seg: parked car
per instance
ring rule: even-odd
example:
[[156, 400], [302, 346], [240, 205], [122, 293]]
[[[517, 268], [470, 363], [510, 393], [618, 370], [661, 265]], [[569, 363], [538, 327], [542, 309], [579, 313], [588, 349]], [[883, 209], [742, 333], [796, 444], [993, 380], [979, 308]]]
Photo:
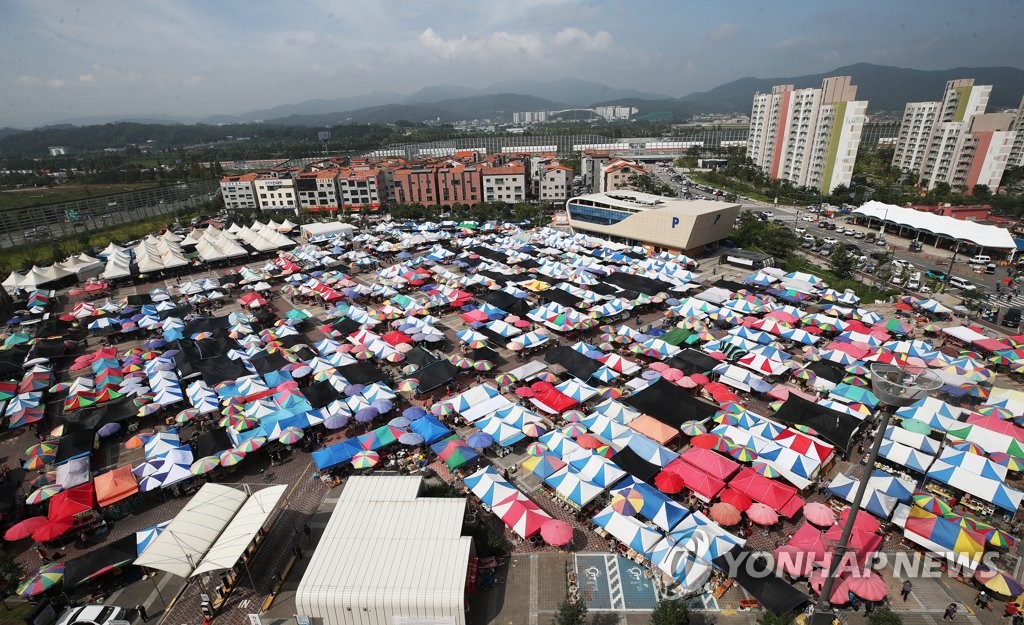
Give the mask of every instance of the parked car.
[[823, 242], [828, 245], [834, 245], [838, 244], [838, 239], [837, 239], [833, 237], [823, 237]]
[[947, 277], [946, 273], [935, 269], [926, 271], [925, 275], [927, 278], [939, 281], [945, 281]]
[[915, 240], [910, 242], [909, 249], [912, 252], [919, 252], [922, 250], [922, 246], [921, 241]]
[[886, 239], [883, 237], [877, 237], [874, 242], [876, 246], [885, 246], [887, 243]]
[[1009, 308], [1003, 317], [1001, 324], [1006, 327], [1016, 328], [1021, 324], [1022, 308]]
[[56, 625], [104, 625], [117, 620], [124, 620], [127, 615], [123, 608], [98, 604], [89, 604], [83, 606], [73, 607], [66, 610], [56, 622]]

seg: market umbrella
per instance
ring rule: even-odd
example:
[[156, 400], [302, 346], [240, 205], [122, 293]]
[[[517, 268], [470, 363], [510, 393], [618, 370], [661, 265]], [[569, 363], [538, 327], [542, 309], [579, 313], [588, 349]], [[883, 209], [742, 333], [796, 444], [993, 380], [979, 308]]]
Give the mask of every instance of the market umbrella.
[[294, 426], [290, 426], [283, 429], [277, 440], [283, 444], [288, 445], [292, 445], [298, 442], [304, 438], [305, 434], [301, 428]]
[[720, 501], [731, 505], [741, 512], [746, 511], [753, 503], [752, 499], [747, 495], [739, 491], [732, 488], [727, 488], [719, 496]]
[[747, 517], [754, 523], [764, 526], [771, 526], [778, 522], [779, 517], [775, 510], [768, 506], [759, 502], [754, 502], [746, 511]]
[[755, 461], [751, 466], [756, 473], [768, 478], [777, 478], [781, 476], [781, 473], [773, 466], [767, 462], [763, 461]]
[[48, 523], [46, 516], [36, 516], [27, 518], [11, 526], [4, 534], [3, 539], [9, 541], [14, 541], [26, 538], [32, 535], [34, 531]]
[[709, 516], [716, 522], [723, 526], [732, 526], [738, 524], [741, 519], [741, 513], [733, 504], [719, 502], [713, 505], [709, 512]]
[[185, 424], [195, 419], [201, 415], [197, 408], [187, 408], [182, 410], [175, 415], [175, 422], [181, 425]]
[[960, 440], [955, 441], [948, 442], [948, 446], [958, 451], [965, 451], [976, 455], [985, 456], [985, 451], [980, 446], [970, 441]]
[[538, 442], [534, 442], [529, 444], [526, 448], [526, 453], [531, 456], [541, 456], [548, 452], [548, 447], [543, 443]]
[[572, 540], [573, 534], [573, 529], [571, 525], [565, 521], [558, 519], [552, 519], [541, 525], [541, 536], [547, 544], [554, 546], [562, 546], [567, 544]]
[[637, 488], [628, 488], [617, 492], [613, 495], [611, 503], [612, 508], [617, 512], [626, 516], [633, 516], [639, 513], [643, 506], [644, 502], [643, 494]]
[[19, 585], [16, 592], [22, 596], [34, 596], [42, 593], [52, 588], [63, 580], [65, 563], [53, 562], [43, 566], [38, 569]]
[[900, 423], [900, 427], [909, 431], [927, 436], [931, 433], [932, 429], [927, 423], [916, 419], [905, 419]]
[[1020, 471], [1024, 470], [1024, 460], [1023, 460], [1005, 452], [994, 452], [989, 455], [989, 459], [995, 463], [1004, 466], [1010, 471]]
[[579, 423], [570, 423], [561, 429], [563, 435], [575, 439], [587, 433], [588, 431], [586, 427]]
[[30, 493], [26, 500], [26, 505], [32, 505], [41, 503], [49, 499], [64, 490], [61, 486], [55, 484], [53, 485], [44, 486]]
[[348, 424], [349, 417], [347, 414], [340, 412], [329, 415], [324, 421], [323, 424], [327, 429], [338, 429], [343, 427]]
[[220, 466], [220, 456], [216, 455], [210, 455], [199, 459], [193, 462], [190, 467], [190, 472], [194, 475], [203, 475], [212, 471]]
[[563, 413], [562, 417], [565, 422], [572, 423], [576, 423], [581, 421], [586, 417], [585, 413], [579, 410], [569, 410]]
[[846, 577], [849, 590], [862, 599], [869, 601], [882, 601], [887, 595], [887, 589], [885, 581], [876, 573], [869, 571], [866, 576], [861, 570]]
[[369, 450], [361, 450], [354, 455], [351, 461], [354, 468], [361, 469], [373, 468], [380, 461], [380, 457], [377, 452]]
[[30, 458], [24, 467], [29, 470], [34, 470], [39, 469], [55, 460], [56, 456], [54, 455], [38, 455]]
[[511, 386], [515, 384], [519, 381], [517, 377], [509, 373], [500, 373], [494, 377], [494, 383], [501, 387], [506, 387]]
[[707, 433], [707, 429], [700, 421], [690, 420], [681, 424], [680, 429], [683, 434], [693, 437]]
[[139, 433], [127, 440], [124, 446], [128, 449], [135, 449], [144, 446], [147, 441], [152, 437], [152, 433]]
[[31, 537], [36, 541], [45, 543], [55, 539], [63, 535], [75, 525], [75, 520], [72, 516], [63, 518], [51, 520], [34, 530]]
[[681, 492], [685, 486], [683, 478], [677, 473], [670, 471], [661, 471], [656, 476], [654, 482], [655, 486], [661, 491], [668, 494], [675, 494]]
[[940, 515], [950, 514], [953, 509], [944, 500], [934, 495], [922, 492], [916, 492], [913, 496], [913, 503], [918, 507], [933, 514]]
[[831, 508], [824, 504], [816, 502], [809, 502], [803, 506], [804, 517], [812, 524], [820, 526], [832, 526], [835, 522], [835, 515]]
[[234, 449], [245, 454], [251, 453], [256, 451], [266, 444], [269, 439], [265, 436], [255, 436], [238, 444]]
[[590, 433], [581, 435], [577, 438], [576, 442], [581, 448], [593, 450], [605, 445], [605, 443]]
[[398, 442], [404, 445], [413, 446], [422, 444], [425, 441], [424, 437], [419, 434], [412, 432], [405, 432], [398, 437]]
[[712, 449], [719, 445], [725, 438], [717, 434], [705, 433], [693, 437], [690, 442], [693, 447], [708, 449]]
[[1005, 596], [1014, 597], [1024, 592], [1024, 587], [1014, 578], [1008, 574], [988, 567], [984, 565], [980, 565], [974, 575], [974, 579], [980, 583], [986, 588], [998, 594]]
[[536, 422], [528, 422], [523, 425], [521, 429], [525, 435], [533, 438], [537, 438], [547, 433], [547, 428], [542, 423]]
[[729, 455], [739, 462], [751, 462], [757, 459], [758, 457], [755, 451], [745, 446], [736, 446], [729, 449], [728, 450]]
[[495, 442], [491, 435], [484, 432], [476, 432], [467, 438], [467, 444], [474, 449], [480, 450], [488, 447]]
[[28, 457], [40, 456], [42, 455], [51, 456], [55, 455], [57, 447], [57, 441], [53, 440], [50, 440], [41, 442], [31, 446], [25, 452]]
[[220, 457], [220, 462], [221, 466], [228, 467], [238, 465], [246, 456], [246, 454], [236, 449], [231, 449], [222, 453]]
[[407, 379], [400, 381], [397, 386], [398, 392], [414, 394], [418, 392], [420, 383], [418, 379], [414, 378], [407, 378]]
[[370, 423], [381, 413], [375, 408], [371, 406], [370, 407], [366, 407], [359, 410], [355, 413], [355, 420], [361, 423]]
[[996, 528], [986, 531], [986, 538], [989, 545], [1001, 548], [1008, 548], [1013, 546], [1016, 540], [1008, 533], [1002, 530]]

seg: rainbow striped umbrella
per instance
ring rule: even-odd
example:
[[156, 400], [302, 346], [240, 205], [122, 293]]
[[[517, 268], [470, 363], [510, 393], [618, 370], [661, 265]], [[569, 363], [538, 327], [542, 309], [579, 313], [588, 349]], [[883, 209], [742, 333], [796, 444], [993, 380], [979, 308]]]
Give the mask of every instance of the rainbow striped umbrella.
[[738, 446], [728, 451], [729, 455], [739, 462], [752, 462], [758, 458], [756, 452], [748, 447], [744, 446]]
[[268, 439], [264, 436], [255, 436], [238, 444], [234, 449], [246, 454], [256, 451], [266, 444]]
[[588, 432], [587, 428], [581, 424], [577, 423], [571, 423], [568, 425], [564, 426], [561, 430], [564, 436], [572, 438], [576, 438]]
[[517, 377], [509, 373], [500, 373], [494, 377], [494, 382], [499, 386], [504, 387], [511, 386], [515, 384], [519, 381]]
[[537, 438], [547, 433], [547, 429], [541, 423], [535, 422], [528, 422], [522, 426], [522, 430], [525, 435], [533, 438]]
[[980, 565], [974, 575], [974, 579], [980, 583], [986, 588], [998, 594], [1010, 597], [1014, 597], [1024, 592], [1024, 587], [1014, 578], [1006, 573]]
[[611, 446], [607, 445], [603, 445], [593, 450], [594, 453], [601, 456], [606, 458], [610, 458], [614, 455], [615, 451]]
[[1024, 461], [1010, 454], [1003, 452], [994, 452], [989, 455], [989, 459], [997, 464], [1004, 466], [1010, 471], [1020, 471], [1024, 470]]
[[183, 425], [199, 417], [200, 414], [197, 408], [186, 408], [175, 415], [175, 422], [180, 425]]
[[572, 423], [577, 423], [581, 421], [586, 417], [585, 413], [579, 410], [568, 410], [562, 414], [562, 417], [565, 422]]
[[278, 438], [278, 441], [286, 445], [291, 445], [296, 443], [303, 439], [305, 435], [304, 431], [300, 428], [293, 426], [289, 426], [282, 431]]
[[753, 471], [767, 478], [777, 478], [781, 476], [781, 473], [769, 463], [762, 461], [757, 461], [752, 464]]
[[31, 457], [24, 467], [29, 470], [34, 470], [39, 469], [55, 460], [55, 454], [53, 455], [39, 455]]
[[16, 592], [22, 596], [34, 596], [42, 593], [54, 587], [63, 580], [65, 564], [54, 562], [41, 567], [19, 585]]
[[380, 457], [377, 452], [369, 450], [363, 450], [356, 453], [351, 460], [353, 467], [360, 469], [365, 469], [373, 467], [380, 462]]
[[26, 455], [30, 457], [41, 456], [51, 456], [55, 455], [57, 447], [57, 441], [53, 440], [48, 440], [31, 446], [25, 451]]
[[397, 391], [405, 393], [414, 393], [418, 392], [420, 383], [418, 379], [414, 378], [409, 378], [399, 382], [397, 386]]
[[979, 446], [971, 441], [961, 440], [951, 441], [949, 444], [950, 447], [958, 451], [965, 451], [974, 454], [984, 456], [985, 454], [984, 450]]
[[246, 454], [236, 449], [231, 449], [222, 453], [220, 457], [220, 462], [221, 466], [226, 467], [234, 466], [240, 463], [246, 456]]
[[1010, 419], [1014, 417], [1013, 412], [1005, 407], [993, 405], [984, 405], [986, 406], [981, 406], [975, 411], [978, 413], [987, 416], [994, 416], [1001, 419]]
[[700, 422], [694, 420], [690, 420], [683, 423], [680, 427], [682, 433], [688, 436], [694, 436], [705, 433], [707, 432], [707, 428]]
[[613, 495], [611, 505], [614, 510], [619, 513], [626, 516], [634, 516], [639, 513], [643, 506], [644, 502], [643, 494], [639, 490], [632, 488], [627, 489], [617, 492]]
[[987, 532], [986, 536], [988, 544], [1001, 548], [1008, 548], [1014, 546], [1015, 540], [1011, 535], [1004, 531], [999, 529], [992, 529]]
[[940, 515], [950, 514], [953, 510], [945, 501], [933, 495], [922, 493], [915, 493], [913, 497], [914, 504], [918, 507], [933, 514]]
[[194, 461], [190, 467], [190, 472], [194, 475], [203, 475], [212, 471], [221, 466], [221, 457], [216, 455], [210, 455]]
[[55, 484], [51, 485], [43, 486], [32, 492], [26, 499], [26, 504], [31, 505], [38, 504], [49, 499], [64, 490], [61, 486]]
[[545, 444], [538, 442], [533, 442], [528, 445], [526, 449], [526, 453], [531, 456], [541, 456], [548, 452], [548, 448]]

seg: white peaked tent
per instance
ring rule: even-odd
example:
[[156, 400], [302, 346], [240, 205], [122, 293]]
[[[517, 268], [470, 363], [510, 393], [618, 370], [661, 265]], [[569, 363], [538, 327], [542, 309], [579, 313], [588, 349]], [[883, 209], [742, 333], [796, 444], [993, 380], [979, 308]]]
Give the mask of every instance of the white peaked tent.
[[241, 229], [241, 226], [233, 222], [232, 222], [228, 228], [225, 230], [229, 233], [233, 234], [237, 232]]
[[230, 235], [211, 226], [207, 228], [198, 241], [196, 249], [201, 259], [205, 261], [212, 261], [245, 256], [249, 253]]
[[127, 252], [127, 249], [110, 242], [97, 256], [103, 257], [107, 257], [112, 254], [119, 253]]
[[292, 223], [289, 219], [285, 219], [282, 223], [277, 229], [278, 232], [283, 233], [287, 233], [293, 231], [297, 226], [296, 224]]
[[20, 282], [24, 278], [24, 274], [14, 271], [12, 271], [8, 277], [0, 284], [9, 293], [14, 293], [19, 287]]
[[126, 251], [115, 251], [107, 255], [106, 267], [101, 275], [107, 279], [113, 279], [127, 277], [131, 275], [131, 255]]

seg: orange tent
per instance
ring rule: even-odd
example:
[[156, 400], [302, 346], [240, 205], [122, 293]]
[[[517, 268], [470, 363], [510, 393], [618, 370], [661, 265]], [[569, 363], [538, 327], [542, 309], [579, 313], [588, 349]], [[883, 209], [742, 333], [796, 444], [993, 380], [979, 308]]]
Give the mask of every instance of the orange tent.
[[97, 475], [94, 479], [94, 484], [97, 501], [100, 507], [106, 507], [121, 501], [138, 492], [138, 486], [136, 478], [132, 471], [131, 465], [125, 465], [103, 474]]
[[663, 445], [669, 442], [679, 434], [679, 430], [668, 425], [646, 414], [643, 414], [628, 423], [628, 427], [641, 434]]

